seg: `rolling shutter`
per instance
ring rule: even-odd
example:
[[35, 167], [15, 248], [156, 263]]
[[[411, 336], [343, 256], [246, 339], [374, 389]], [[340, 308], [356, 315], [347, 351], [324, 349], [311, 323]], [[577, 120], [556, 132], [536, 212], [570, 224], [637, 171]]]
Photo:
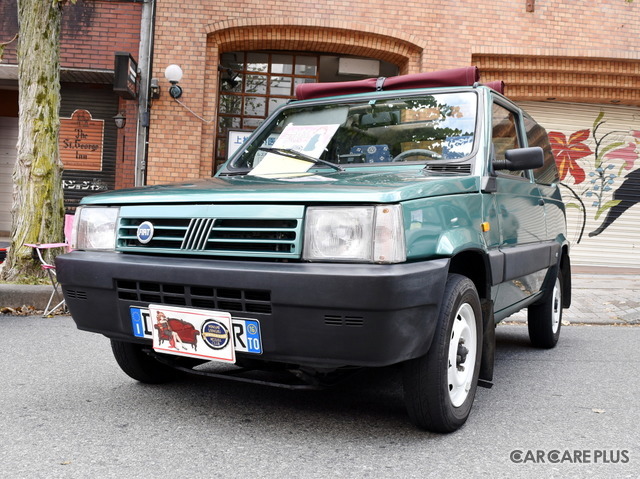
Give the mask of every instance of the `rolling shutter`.
[[572, 156], [571, 167], [565, 171], [561, 189], [567, 208], [569, 238], [572, 243], [571, 257], [573, 265], [627, 268], [640, 268], [640, 154], [640, 107], [550, 102], [519, 102], [520, 106], [538, 121], [556, 140], [554, 148], [557, 163]]
[[11, 211], [13, 200], [13, 183], [12, 176], [17, 154], [16, 148], [18, 137], [18, 117], [0, 117], [0, 235], [4, 236], [8, 236], [11, 229]]

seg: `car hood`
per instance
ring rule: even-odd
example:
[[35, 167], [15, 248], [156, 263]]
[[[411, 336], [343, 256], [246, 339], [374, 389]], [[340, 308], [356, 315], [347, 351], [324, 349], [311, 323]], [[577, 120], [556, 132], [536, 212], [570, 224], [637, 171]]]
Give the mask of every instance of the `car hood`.
[[478, 177], [472, 176], [432, 176], [421, 170], [412, 169], [403, 171], [379, 171], [353, 172], [349, 171], [320, 173], [274, 178], [269, 178], [245, 175], [217, 177], [176, 184], [150, 186], [138, 188], [111, 191], [87, 197], [82, 200], [82, 204], [164, 204], [216, 202], [251, 203], [327, 203], [344, 202], [391, 203], [426, 197], [476, 192], [480, 189]]

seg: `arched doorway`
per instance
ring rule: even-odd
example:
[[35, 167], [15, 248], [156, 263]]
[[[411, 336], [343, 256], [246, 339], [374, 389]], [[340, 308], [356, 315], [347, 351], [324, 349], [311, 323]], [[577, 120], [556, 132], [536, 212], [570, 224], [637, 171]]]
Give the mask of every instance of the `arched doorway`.
[[294, 97], [296, 85], [307, 83], [354, 80], [362, 78], [382, 76], [393, 76], [398, 74], [398, 67], [388, 62], [370, 58], [320, 54], [306, 52], [258, 51], [237, 51], [220, 54], [217, 123], [218, 139], [215, 152], [217, 165], [225, 161], [242, 143], [247, 135], [261, 124], [264, 119], [276, 109]]
[[208, 72], [211, 78], [217, 78], [216, 118], [215, 141], [213, 146], [214, 170], [229, 157], [229, 146], [237, 146], [248, 133], [259, 125], [275, 108], [294, 97], [295, 87], [299, 83], [356, 80], [369, 77], [390, 76], [418, 71], [424, 46], [415, 43], [415, 39], [399, 31], [362, 24], [362, 29], [357, 31], [345, 29], [338, 21], [314, 21], [307, 25], [281, 25], [281, 19], [273, 20], [239, 19], [208, 26]]

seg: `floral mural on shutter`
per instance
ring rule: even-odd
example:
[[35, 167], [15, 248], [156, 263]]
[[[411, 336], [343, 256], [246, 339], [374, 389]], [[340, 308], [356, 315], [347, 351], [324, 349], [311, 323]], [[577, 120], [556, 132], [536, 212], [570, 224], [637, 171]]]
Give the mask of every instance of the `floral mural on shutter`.
[[[628, 209], [640, 200], [640, 168], [634, 169], [640, 153], [640, 130], [606, 130], [605, 112], [601, 112], [596, 118], [591, 129], [583, 129], [566, 136], [563, 132], [549, 131], [550, 143], [556, 159], [561, 180], [574, 197], [567, 201], [567, 206], [581, 210], [583, 214], [583, 230], [588, 215], [592, 215], [596, 221], [606, 213], [599, 227], [589, 233], [589, 238], [601, 234]], [[581, 233], [578, 242], [583, 237]]]

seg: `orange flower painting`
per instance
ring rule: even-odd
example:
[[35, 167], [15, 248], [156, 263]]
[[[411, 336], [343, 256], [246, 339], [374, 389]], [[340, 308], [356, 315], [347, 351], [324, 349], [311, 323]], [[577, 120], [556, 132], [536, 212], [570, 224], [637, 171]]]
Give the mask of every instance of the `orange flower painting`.
[[564, 180], [568, 173], [573, 176], [575, 184], [581, 184], [585, 179], [585, 171], [576, 161], [593, 153], [591, 149], [584, 141], [588, 139], [590, 135], [590, 129], [584, 129], [571, 134], [568, 139], [563, 133], [555, 131], [549, 133], [549, 138], [559, 171], [560, 179]]

